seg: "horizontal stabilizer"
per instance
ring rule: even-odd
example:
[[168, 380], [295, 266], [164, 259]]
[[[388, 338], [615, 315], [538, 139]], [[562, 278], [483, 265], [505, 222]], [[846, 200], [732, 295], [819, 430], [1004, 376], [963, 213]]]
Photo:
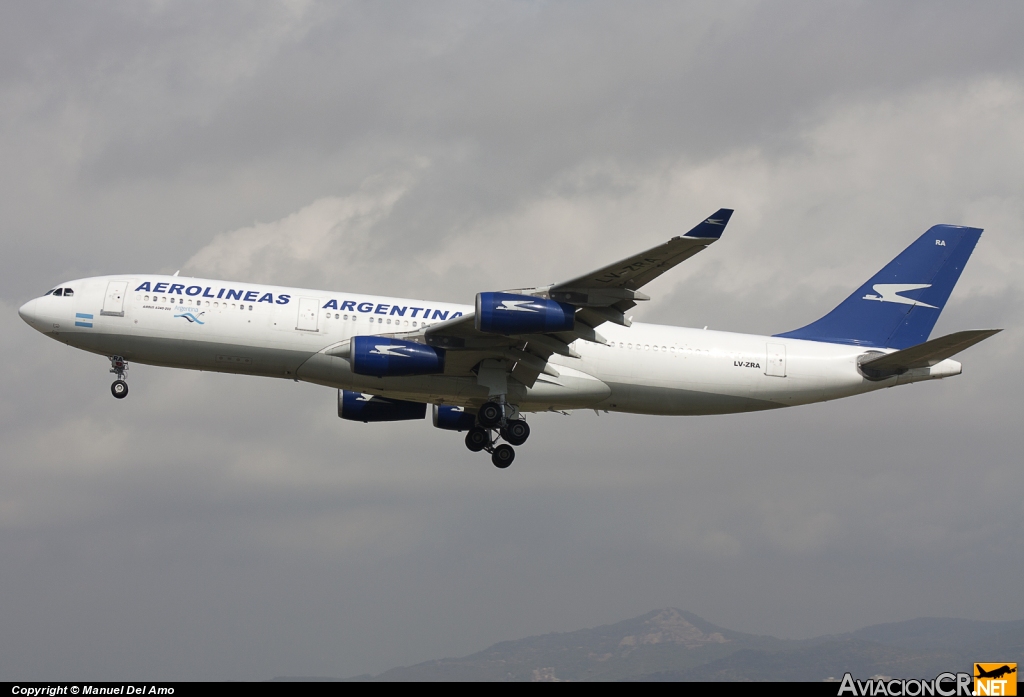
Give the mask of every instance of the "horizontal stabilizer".
[[930, 367], [1002, 331], [1000, 328], [988, 330], [971, 330], [958, 332], [931, 340], [906, 349], [887, 354], [869, 354], [860, 361], [860, 367], [865, 374], [874, 379], [878, 379], [903, 373], [910, 369]]

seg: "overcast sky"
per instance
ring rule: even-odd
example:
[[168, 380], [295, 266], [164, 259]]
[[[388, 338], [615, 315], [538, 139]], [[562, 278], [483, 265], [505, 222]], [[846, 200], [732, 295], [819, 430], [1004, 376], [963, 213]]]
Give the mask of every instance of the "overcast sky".
[[[802, 638], [922, 615], [1020, 620], [1024, 555], [1022, 352], [1024, 340], [1024, 6], [1020, 3], [671, 2], [365, 3], [4, 3], [0, 10], [0, 309], [8, 324], [0, 343], [0, 679], [264, 679], [280, 675], [348, 676], [478, 650], [496, 641], [613, 622], [671, 604], [735, 630]], [[1001, 326], [1007, 331], [963, 354], [964, 375], [830, 403], [748, 415], [676, 418], [578, 413], [532, 417], [533, 436], [506, 472], [427, 423], [355, 424], [337, 419], [333, 390], [294, 382], [132, 366], [130, 398], [113, 400], [107, 361], [47, 339], [19, 320], [16, 307], [64, 280], [99, 274], [164, 272], [471, 303], [474, 293], [564, 280], [680, 234], [721, 206], [737, 209], [723, 240], [644, 289], [655, 299], [636, 309], [636, 320], [760, 333], [787, 331], [820, 317], [934, 223], [972, 225], [986, 230], [934, 333]]]

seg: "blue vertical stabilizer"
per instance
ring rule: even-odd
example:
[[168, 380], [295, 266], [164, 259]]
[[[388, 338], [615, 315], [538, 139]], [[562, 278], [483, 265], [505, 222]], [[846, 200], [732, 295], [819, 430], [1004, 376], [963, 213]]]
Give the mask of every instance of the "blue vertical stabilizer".
[[927, 340], [937, 320], [981, 234], [982, 229], [936, 224], [831, 312], [815, 322], [794, 331], [776, 335], [780, 337], [898, 349], [911, 347]]

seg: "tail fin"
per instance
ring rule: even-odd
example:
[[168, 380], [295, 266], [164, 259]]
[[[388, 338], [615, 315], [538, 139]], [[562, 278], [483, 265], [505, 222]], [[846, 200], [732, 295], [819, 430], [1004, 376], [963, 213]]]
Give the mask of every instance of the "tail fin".
[[901, 349], [908, 348], [927, 340], [938, 318], [981, 234], [981, 229], [937, 224], [931, 228], [830, 313], [805, 327], [775, 336], [817, 341]]

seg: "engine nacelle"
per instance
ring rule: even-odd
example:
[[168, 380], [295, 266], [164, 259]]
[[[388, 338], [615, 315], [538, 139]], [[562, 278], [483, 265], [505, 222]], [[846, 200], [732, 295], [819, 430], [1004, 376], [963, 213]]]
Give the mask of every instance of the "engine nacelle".
[[575, 323], [575, 310], [574, 306], [542, 298], [506, 293], [485, 292], [477, 294], [476, 303], [475, 324], [478, 331], [501, 334], [521, 334], [572, 331]]
[[338, 397], [338, 414], [343, 419], [367, 423], [372, 422], [378, 422], [423, 419], [426, 414], [426, 403], [413, 402], [386, 398], [378, 396], [343, 390], [339, 390]]
[[352, 339], [350, 357], [353, 373], [379, 377], [435, 374], [444, 373], [445, 350], [398, 339], [369, 336], [357, 336]]
[[474, 414], [466, 412], [463, 408], [444, 405], [433, 405], [432, 419], [434, 426], [441, 429], [459, 431], [469, 430], [475, 426], [476, 418]]

